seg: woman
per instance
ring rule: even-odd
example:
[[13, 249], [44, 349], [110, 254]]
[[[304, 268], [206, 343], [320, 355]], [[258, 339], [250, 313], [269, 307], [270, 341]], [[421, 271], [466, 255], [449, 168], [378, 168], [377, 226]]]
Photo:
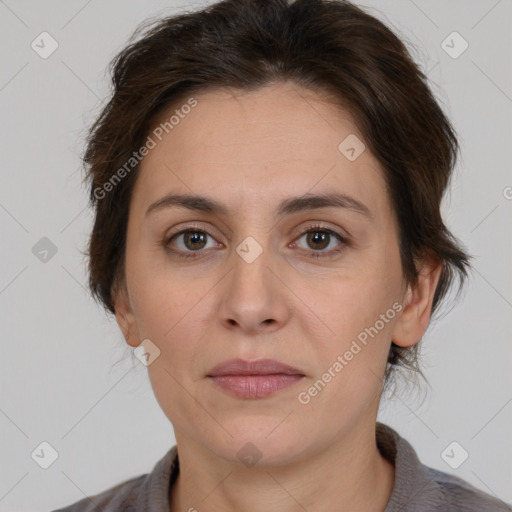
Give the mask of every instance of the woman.
[[145, 364], [157, 400], [174, 427], [176, 443], [150, 472], [61, 510], [146, 511], [456, 511], [511, 510], [507, 505], [454, 476], [423, 466], [411, 446], [392, 429], [376, 421], [380, 397], [397, 367], [416, 368], [416, 350], [431, 318], [458, 277], [463, 284], [470, 260], [443, 223], [439, 207], [459, 151], [456, 135], [401, 41], [382, 23], [349, 2], [322, 0], [225, 0], [199, 11], [163, 19], [118, 55], [113, 64], [114, 95], [91, 130], [85, 157], [95, 218], [89, 249], [90, 287], [95, 297], [112, 313], [137, 357]]

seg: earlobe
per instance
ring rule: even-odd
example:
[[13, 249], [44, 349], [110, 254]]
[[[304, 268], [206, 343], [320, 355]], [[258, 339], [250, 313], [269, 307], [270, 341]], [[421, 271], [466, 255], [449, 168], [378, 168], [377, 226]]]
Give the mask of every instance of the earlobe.
[[113, 292], [115, 312], [116, 320], [128, 344], [133, 347], [137, 347], [139, 345], [136, 327], [135, 317], [133, 313], [127, 290], [125, 286], [122, 286]]
[[421, 339], [428, 327], [430, 321], [433, 302], [434, 297], [441, 274], [442, 268], [442, 262], [432, 260], [429, 264], [424, 264], [419, 272], [417, 283], [414, 285], [409, 285], [405, 294], [402, 312], [395, 325], [395, 329], [393, 333], [393, 342], [397, 345], [403, 347], [408, 347], [414, 345]]

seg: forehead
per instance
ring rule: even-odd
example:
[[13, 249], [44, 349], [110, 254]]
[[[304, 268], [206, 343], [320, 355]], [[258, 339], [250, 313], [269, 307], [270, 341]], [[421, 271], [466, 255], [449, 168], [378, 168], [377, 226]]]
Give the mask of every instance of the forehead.
[[[383, 176], [379, 163], [366, 148], [355, 160], [350, 160], [342, 151], [346, 149], [344, 141], [356, 142], [356, 151], [360, 152], [364, 141], [349, 113], [312, 91], [288, 83], [268, 86], [251, 92], [228, 90], [209, 91], [193, 95], [193, 99], [197, 102], [193, 108], [181, 108], [188, 100], [175, 104], [157, 119], [150, 133], [155, 145], [141, 163], [134, 196], [135, 207], [144, 208], [164, 194], [170, 192], [193, 193], [214, 196], [239, 211], [242, 206], [276, 204], [284, 197], [309, 193], [335, 191], [356, 196], [361, 201], [383, 208], [388, 207]], [[173, 115], [173, 124], [168, 123]]]

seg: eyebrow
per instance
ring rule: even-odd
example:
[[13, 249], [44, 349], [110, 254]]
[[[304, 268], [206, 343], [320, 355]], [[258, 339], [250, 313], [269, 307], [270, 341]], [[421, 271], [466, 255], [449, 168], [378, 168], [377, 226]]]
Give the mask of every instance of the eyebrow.
[[[363, 215], [371, 219], [372, 215], [368, 207], [361, 202], [347, 195], [338, 193], [331, 193], [311, 194], [309, 193], [304, 195], [290, 198], [284, 200], [277, 206], [276, 215], [279, 217], [305, 211], [329, 207], [344, 208]], [[220, 215], [229, 216], [229, 210], [224, 204], [206, 196], [170, 193], [151, 204], [146, 211], [145, 218], [156, 212], [167, 208], [176, 207], [180, 207], [188, 209], [192, 211], [203, 212], [215, 215]]]

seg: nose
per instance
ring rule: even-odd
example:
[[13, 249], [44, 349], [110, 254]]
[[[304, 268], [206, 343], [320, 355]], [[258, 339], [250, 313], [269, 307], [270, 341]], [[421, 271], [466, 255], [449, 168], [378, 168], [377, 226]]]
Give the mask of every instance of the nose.
[[[289, 302], [289, 291], [277, 270], [278, 265], [273, 264], [271, 250], [265, 248], [254, 261], [246, 257], [247, 253], [241, 252], [233, 252], [233, 267], [226, 278], [222, 292], [222, 297], [219, 312], [220, 318], [225, 327], [230, 330], [239, 330], [245, 334], [269, 333], [279, 329], [286, 324], [290, 315]], [[254, 251], [254, 246], [249, 249]]]

